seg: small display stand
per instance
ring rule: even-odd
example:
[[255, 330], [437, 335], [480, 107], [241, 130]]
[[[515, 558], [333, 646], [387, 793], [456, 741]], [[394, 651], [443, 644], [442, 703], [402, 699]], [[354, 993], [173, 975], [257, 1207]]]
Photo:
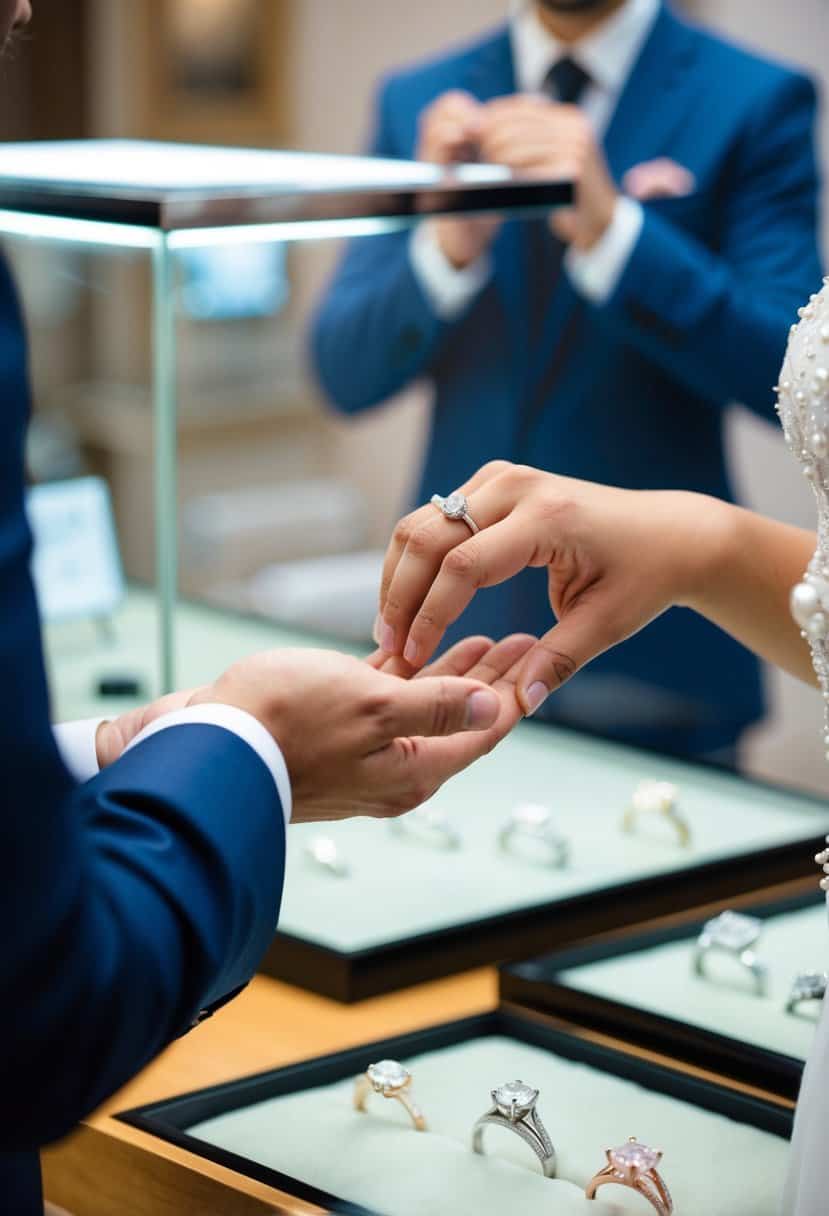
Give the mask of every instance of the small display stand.
[[720, 951], [706, 956], [702, 975], [694, 967], [695, 949], [704, 921], [628, 935], [620, 939], [557, 952], [502, 968], [500, 978], [501, 998], [566, 1018], [791, 1099], [796, 1099], [805, 1060], [819, 1016], [820, 1001], [807, 999], [786, 1010], [796, 976], [826, 969], [827, 910], [824, 898], [813, 892], [773, 902], [741, 905], [739, 913], [760, 919], [760, 934], [752, 949], [769, 974], [762, 992], [737, 956]]

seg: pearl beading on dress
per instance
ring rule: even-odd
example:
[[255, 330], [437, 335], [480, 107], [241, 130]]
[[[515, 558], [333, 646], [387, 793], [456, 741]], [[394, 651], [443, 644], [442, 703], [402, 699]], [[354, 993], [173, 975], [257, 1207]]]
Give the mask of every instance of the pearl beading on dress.
[[[823, 696], [823, 741], [829, 761], [829, 280], [827, 276], [820, 292], [812, 295], [806, 305], [798, 310], [799, 322], [792, 325], [779, 383], [774, 389], [778, 397], [777, 410], [788, 446], [801, 464], [803, 473], [812, 486], [818, 509], [817, 547], [802, 580], [791, 591], [790, 605], [793, 618], [800, 627], [802, 636], [810, 645], [813, 664]], [[825, 875], [820, 884], [823, 891], [829, 891], [829, 848], [816, 855], [816, 862], [823, 867]]]

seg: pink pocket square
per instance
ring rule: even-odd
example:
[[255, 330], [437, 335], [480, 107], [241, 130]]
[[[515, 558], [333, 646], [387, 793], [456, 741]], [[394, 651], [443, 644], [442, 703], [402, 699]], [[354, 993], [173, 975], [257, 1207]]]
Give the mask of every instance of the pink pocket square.
[[622, 183], [623, 190], [631, 197], [642, 202], [659, 198], [679, 198], [692, 193], [696, 185], [696, 179], [690, 171], [669, 158], [657, 158], [632, 167], [624, 176]]

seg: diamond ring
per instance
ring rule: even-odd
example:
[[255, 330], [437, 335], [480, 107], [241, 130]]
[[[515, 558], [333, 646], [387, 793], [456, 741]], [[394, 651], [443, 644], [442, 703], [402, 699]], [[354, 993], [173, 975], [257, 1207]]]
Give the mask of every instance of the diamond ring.
[[433, 495], [430, 500], [431, 505], [437, 507], [447, 519], [464, 522], [469, 528], [473, 535], [478, 533], [480, 529], [468, 512], [468, 503], [465, 495], [459, 492], [455, 492], [444, 498], [437, 494]]
[[607, 1165], [597, 1172], [588, 1184], [585, 1192], [587, 1199], [595, 1199], [598, 1188], [609, 1183], [625, 1186], [635, 1190], [650, 1202], [658, 1216], [670, 1216], [673, 1211], [673, 1202], [667, 1186], [656, 1168], [662, 1159], [662, 1152], [651, 1148], [631, 1137], [626, 1144], [614, 1149], [606, 1149]]
[[365, 1111], [367, 1099], [372, 1092], [380, 1095], [384, 1098], [397, 1100], [408, 1113], [416, 1131], [427, 1131], [426, 1121], [421, 1110], [414, 1101], [411, 1093], [412, 1077], [409, 1071], [397, 1061], [388, 1059], [369, 1065], [365, 1073], [356, 1079], [353, 1099], [355, 1110]]
[[350, 867], [338, 851], [335, 841], [327, 836], [320, 835], [312, 838], [305, 847], [305, 856], [316, 868], [334, 877], [341, 878], [349, 877]]
[[625, 811], [622, 822], [622, 830], [627, 833], [633, 833], [636, 829], [639, 816], [643, 814], [657, 814], [667, 821], [675, 832], [681, 847], [688, 847], [692, 839], [689, 826], [678, 810], [679, 794], [679, 787], [669, 782], [649, 779], [640, 782], [634, 791], [630, 804]]
[[537, 1156], [545, 1177], [554, 1178], [556, 1170], [556, 1152], [536, 1108], [539, 1091], [517, 1079], [491, 1091], [493, 1106], [475, 1122], [472, 1134], [472, 1148], [475, 1153], [483, 1154], [483, 1134], [486, 1127], [491, 1125], [503, 1127], [518, 1134]]
[[435, 807], [425, 806], [389, 821], [391, 833], [411, 842], [442, 850], [458, 850], [461, 846], [461, 837], [448, 820], [442, 811]]
[[503, 851], [529, 859], [532, 863], [562, 869], [568, 863], [570, 850], [568, 840], [555, 830], [551, 813], [546, 807], [534, 804], [521, 804], [512, 809], [509, 819], [498, 832], [498, 847]]
[[798, 974], [793, 982], [792, 987], [785, 1008], [787, 1014], [794, 1014], [798, 1005], [805, 1001], [822, 1001], [826, 995], [829, 978], [826, 973], [810, 971]]
[[694, 972], [700, 976], [705, 977], [705, 960], [712, 951], [724, 952], [736, 957], [741, 965], [752, 975], [758, 995], [766, 996], [768, 983], [768, 969], [757, 956], [753, 948], [760, 936], [762, 928], [762, 921], [754, 917], [728, 910], [705, 923], [696, 943], [693, 962]]

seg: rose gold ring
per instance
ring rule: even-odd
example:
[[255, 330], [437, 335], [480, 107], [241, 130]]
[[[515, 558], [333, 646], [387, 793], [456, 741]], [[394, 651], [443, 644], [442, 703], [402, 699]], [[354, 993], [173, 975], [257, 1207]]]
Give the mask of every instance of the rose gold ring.
[[614, 1149], [606, 1149], [607, 1165], [595, 1174], [587, 1186], [585, 1194], [588, 1199], [595, 1199], [598, 1188], [609, 1183], [625, 1186], [636, 1191], [649, 1201], [658, 1216], [672, 1216], [673, 1203], [669, 1190], [656, 1168], [662, 1159], [662, 1151], [652, 1149], [631, 1137], [626, 1144]]
[[412, 1077], [408, 1070], [395, 1060], [384, 1060], [369, 1066], [365, 1073], [356, 1079], [353, 1102], [356, 1110], [365, 1111], [367, 1099], [372, 1092], [388, 1099], [395, 1099], [404, 1107], [417, 1131], [427, 1131], [427, 1125], [423, 1114], [411, 1095]]

